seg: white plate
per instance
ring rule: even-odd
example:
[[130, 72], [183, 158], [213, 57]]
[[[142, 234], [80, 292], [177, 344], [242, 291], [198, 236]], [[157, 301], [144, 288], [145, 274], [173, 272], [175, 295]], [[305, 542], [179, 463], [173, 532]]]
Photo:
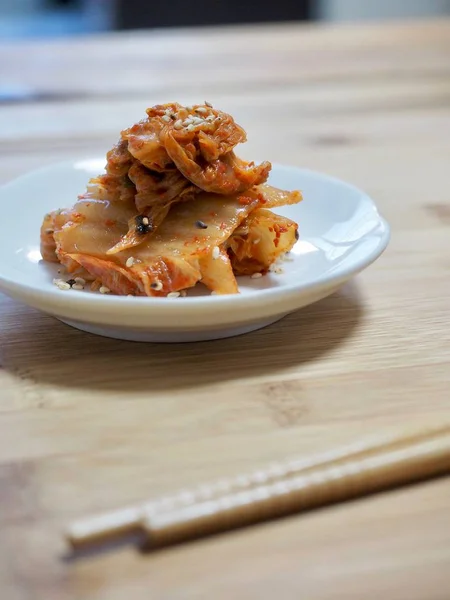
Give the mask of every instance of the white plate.
[[68, 324], [91, 333], [128, 340], [166, 342], [195, 341], [227, 337], [244, 333], [263, 327], [302, 307], [333, 293], [340, 285], [373, 262], [386, 247], [389, 239], [389, 226], [379, 214], [372, 200], [360, 190], [339, 180], [317, 173], [293, 167], [274, 165], [270, 178], [270, 184], [289, 190], [300, 189], [305, 198], [299, 205], [282, 208], [277, 212], [299, 222], [300, 239], [290, 254], [292, 260], [283, 264], [284, 274], [270, 274], [258, 279], [238, 277], [240, 295], [212, 296], [200, 285], [186, 298], [121, 297], [82, 291], [60, 291], [51, 281], [57, 276], [57, 266], [42, 262], [39, 247], [39, 231], [43, 215], [50, 210], [71, 205], [85, 188], [88, 178], [102, 172], [104, 159], [57, 164], [25, 175], [0, 189], [0, 209], [2, 217], [0, 227], [0, 289], [12, 297], [54, 316]]

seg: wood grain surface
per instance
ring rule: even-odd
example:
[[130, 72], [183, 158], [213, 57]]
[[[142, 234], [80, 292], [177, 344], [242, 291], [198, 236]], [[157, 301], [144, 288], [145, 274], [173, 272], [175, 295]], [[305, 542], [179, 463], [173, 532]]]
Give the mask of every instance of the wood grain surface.
[[311, 453], [368, 436], [450, 420], [450, 191], [449, 187], [450, 125], [450, 20], [369, 26], [326, 27], [289, 25], [141, 32], [62, 41], [1, 44], [0, 78], [3, 83], [29, 89], [32, 96], [0, 107], [0, 178], [2, 183], [29, 170], [58, 160], [103, 155], [124, 128], [143, 116], [146, 105], [173, 100], [189, 103], [206, 99], [234, 115], [250, 136], [243, 155], [321, 170], [355, 183], [371, 194], [394, 229], [391, 244], [381, 259], [338, 293], [262, 331], [223, 341], [181, 345], [135, 344], [88, 336], [1, 295], [0, 299], [0, 597], [5, 600], [238, 599], [448, 600], [450, 593], [450, 482], [447, 478], [145, 556], [130, 546], [76, 560], [68, 559], [61, 531], [72, 519], [226, 475], [245, 472], [274, 459]]

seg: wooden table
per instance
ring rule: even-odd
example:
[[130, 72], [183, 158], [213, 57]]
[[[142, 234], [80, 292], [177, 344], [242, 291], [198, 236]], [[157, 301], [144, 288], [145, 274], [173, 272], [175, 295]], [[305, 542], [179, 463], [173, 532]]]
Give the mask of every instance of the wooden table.
[[383, 257], [342, 291], [262, 331], [226, 341], [170, 346], [127, 343], [86, 335], [1, 296], [0, 447], [0, 595], [2, 599], [243, 599], [448, 600], [450, 592], [450, 479], [443, 479], [149, 555], [128, 547], [76, 561], [67, 560], [61, 530], [71, 519], [225, 475], [238, 473], [291, 454], [305, 454], [378, 433], [450, 418], [450, 199], [449, 195], [450, 115], [450, 21], [350, 27], [265, 26], [207, 30], [133, 33], [86, 39], [1, 46], [1, 81], [26, 86], [38, 92], [34, 100], [3, 106], [0, 113], [0, 175], [2, 182], [55, 160], [101, 155], [114, 143], [120, 129], [142, 117], [147, 105], [176, 99], [190, 104], [205, 99], [232, 113], [250, 134], [245, 155], [311, 167], [354, 182], [373, 195], [393, 229], [392, 243]]

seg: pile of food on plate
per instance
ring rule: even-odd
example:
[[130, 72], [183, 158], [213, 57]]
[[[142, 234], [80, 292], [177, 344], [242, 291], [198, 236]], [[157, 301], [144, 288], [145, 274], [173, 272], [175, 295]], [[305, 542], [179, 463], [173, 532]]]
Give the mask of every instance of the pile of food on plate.
[[52, 212], [45, 216], [41, 230], [41, 252], [44, 260], [62, 263], [69, 276], [68, 280], [54, 280], [61, 289], [82, 289], [89, 281], [91, 289], [123, 295], [178, 297], [201, 281], [213, 294], [238, 294], [236, 275], [258, 276], [266, 273], [277, 260], [292, 248], [298, 238], [297, 223], [271, 212], [270, 208], [300, 202], [301, 194], [297, 191], [284, 191], [265, 184], [272, 166], [268, 161], [258, 165], [241, 159], [233, 152], [236, 145], [246, 141], [246, 133], [230, 116], [206, 104], [184, 107], [174, 102], [147, 109], [147, 118], [122, 132], [118, 144], [107, 153], [106, 172], [89, 181], [86, 192], [79, 196], [73, 207]]

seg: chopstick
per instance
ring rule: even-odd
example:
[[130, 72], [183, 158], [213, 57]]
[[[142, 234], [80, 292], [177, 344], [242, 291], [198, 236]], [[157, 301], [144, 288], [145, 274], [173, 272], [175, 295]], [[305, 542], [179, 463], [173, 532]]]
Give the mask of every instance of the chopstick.
[[396, 444], [402, 444], [413, 443], [418, 434], [414, 433], [404, 437], [392, 436], [376, 437], [315, 455], [287, 460], [269, 465], [265, 469], [200, 486], [192, 490], [182, 490], [175, 494], [152, 500], [148, 502], [103, 513], [99, 515], [83, 519], [72, 524], [68, 533], [69, 540], [75, 545], [101, 543], [117, 537], [135, 533], [142, 525], [142, 518], [149, 511], [170, 510], [211, 499], [220, 496], [291, 476], [320, 465], [338, 461], [351, 455], [368, 454]]
[[99, 543], [134, 532], [144, 532], [151, 546], [157, 547], [180, 542], [296, 513], [324, 505], [349, 499], [443, 474], [450, 473], [450, 426], [435, 430], [361, 443], [306, 459], [289, 460], [245, 476], [241, 476], [170, 496], [76, 522], [67, 530], [67, 539], [74, 549], [95, 543]]

